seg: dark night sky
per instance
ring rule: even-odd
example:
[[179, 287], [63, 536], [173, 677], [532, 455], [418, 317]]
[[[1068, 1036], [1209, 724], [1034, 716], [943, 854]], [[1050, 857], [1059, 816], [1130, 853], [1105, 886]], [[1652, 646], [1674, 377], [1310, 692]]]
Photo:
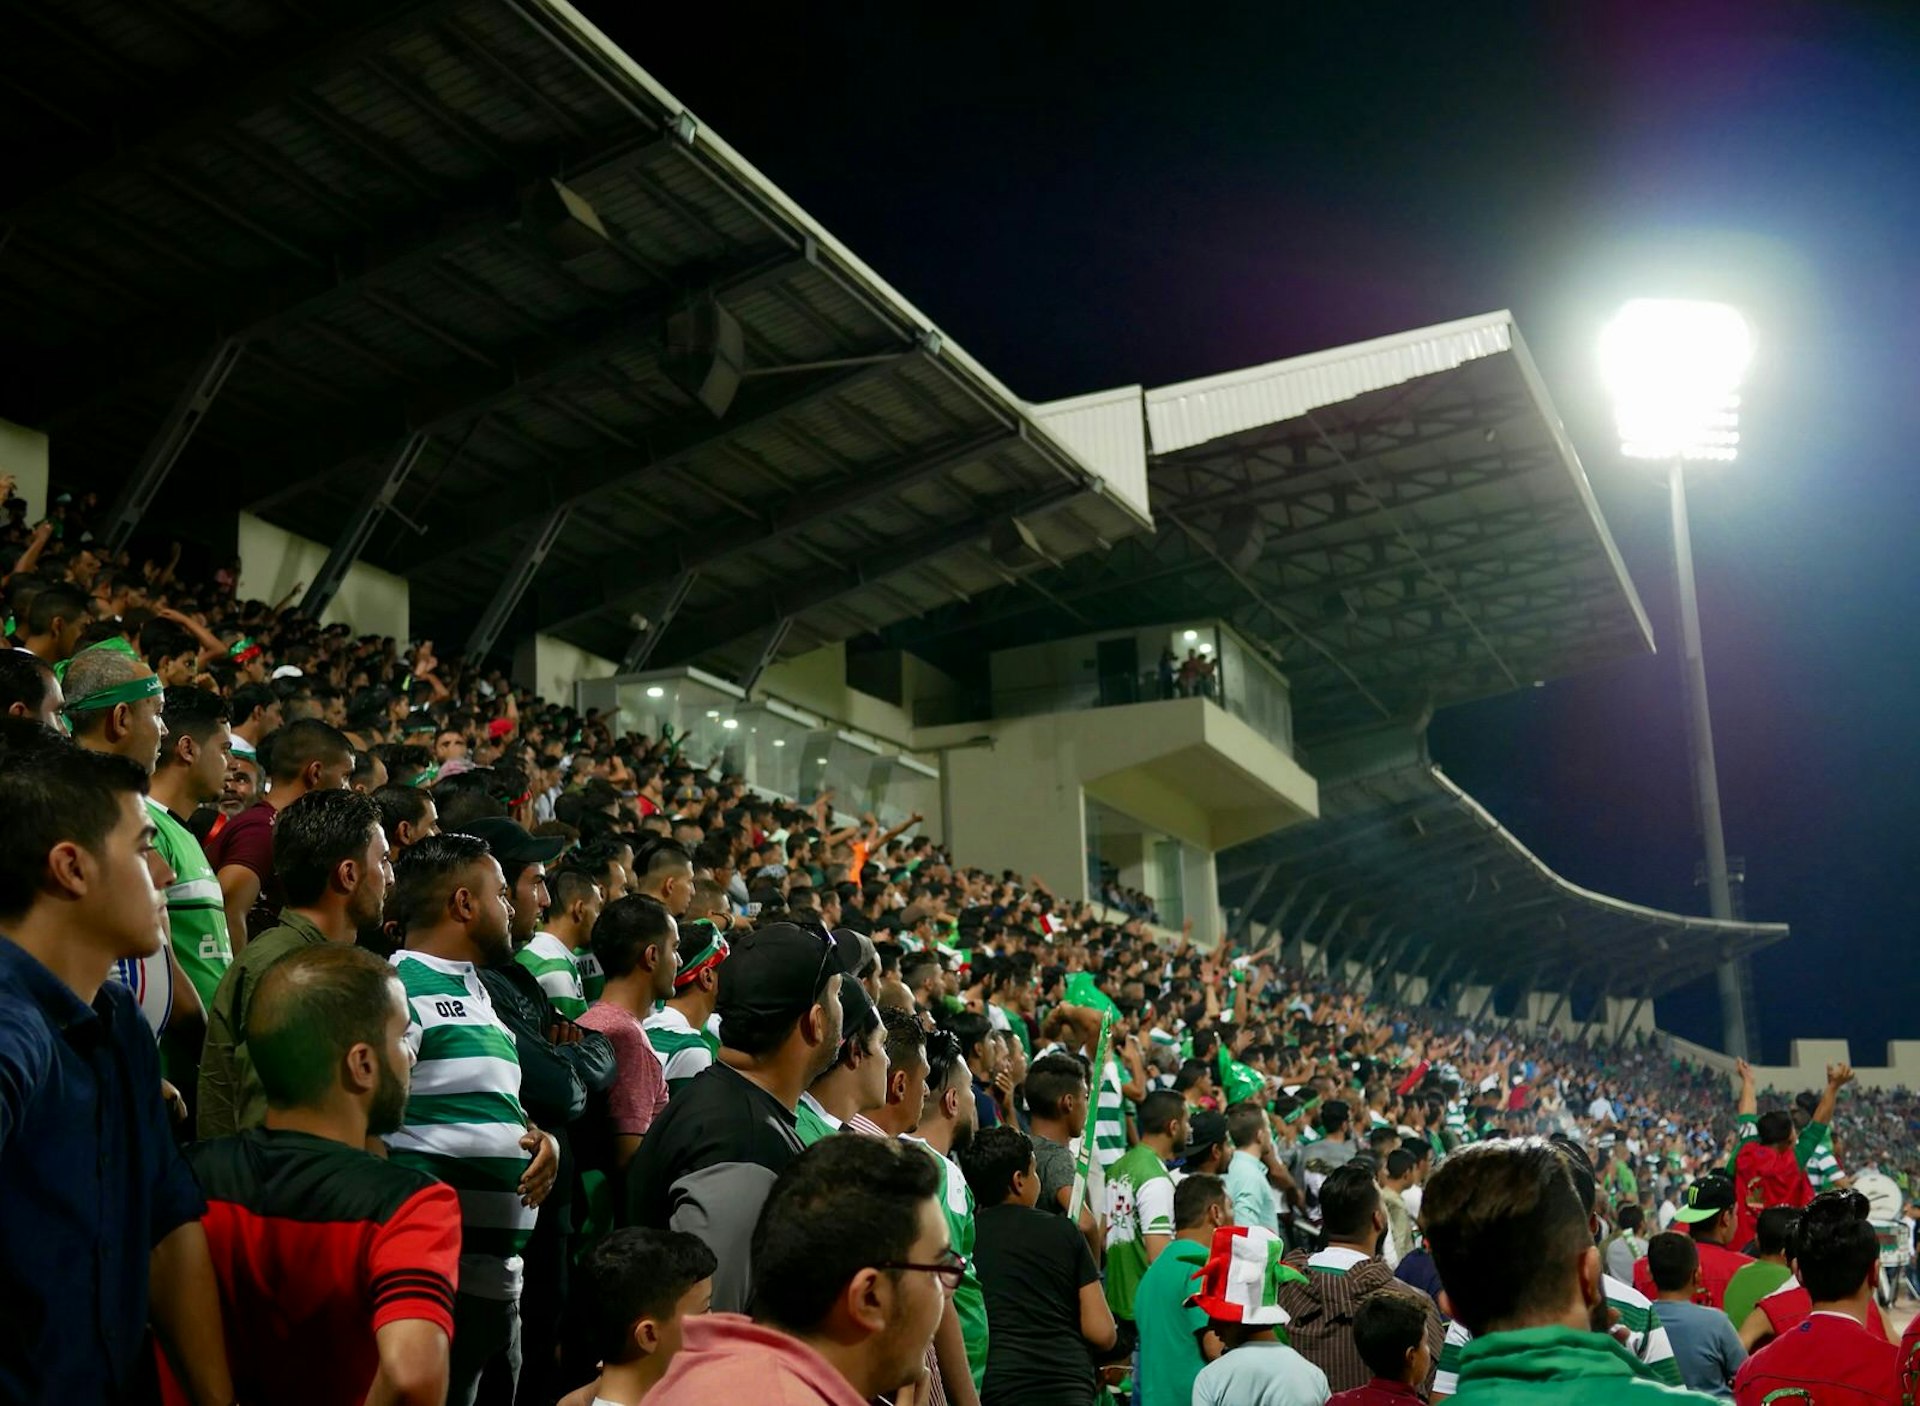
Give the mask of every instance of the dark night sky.
[[[653, 75], [1021, 395], [1040, 400], [1128, 382], [1163, 383], [1504, 307], [1513, 309], [1585, 463], [1665, 652], [1440, 716], [1432, 730], [1435, 758], [1550, 864], [1575, 881], [1637, 901], [1699, 912], [1663, 487], [1613, 454], [1592, 354], [1597, 327], [1632, 294], [1722, 297], [1744, 307], [1761, 342], [1736, 466], [1697, 477], [1690, 494], [1729, 846], [1748, 861], [1750, 915], [1792, 922], [1795, 936], [1757, 961], [1760, 1018], [1770, 1059], [1795, 1035], [1852, 1037], [1856, 1062], [1879, 1063], [1884, 1038], [1920, 1035], [1907, 959], [1920, 738], [1909, 716], [1920, 666], [1906, 617], [1920, 593], [1920, 492], [1907, 447], [1919, 441], [1920, 28], [1901, 11], [1832, 4], [1343, 6], [709, 6], [664, 20], [662, 7], [588, 0], [584, 8]], [[1711, 982], [1661, 1003], [1663, 1024], [1718, 1043]]]

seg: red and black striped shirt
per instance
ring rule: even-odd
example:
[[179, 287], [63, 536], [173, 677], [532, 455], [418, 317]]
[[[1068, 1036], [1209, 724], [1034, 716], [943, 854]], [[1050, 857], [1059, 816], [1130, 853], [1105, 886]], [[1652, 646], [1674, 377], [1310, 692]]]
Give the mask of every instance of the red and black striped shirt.
[[329, 1139], [291, 1131], [255, 1129], [190, 1147], [187, 1154], [210, 1206], [204, 1224], [220, 1289], [224, 1327], [237, 1399], [292, 1406], [360, 1406], [378, 1370], [377, 1329], [391, 1322], [416, 1318], [436, 1323], [451, 1336], [460, 1242], [460, 1209], [455, 1191], [431, 1177]]

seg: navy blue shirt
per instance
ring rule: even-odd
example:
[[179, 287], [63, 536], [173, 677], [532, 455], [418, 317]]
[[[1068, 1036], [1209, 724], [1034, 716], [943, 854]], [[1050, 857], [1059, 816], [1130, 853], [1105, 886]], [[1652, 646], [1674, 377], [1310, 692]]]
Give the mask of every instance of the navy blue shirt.
[[117, 1403], [136, 1399], [150, 1379], [146, 1342], [150, 1250], [179, 1225], [201, 1218], [206, 1207], [195, 1179], [176, 1148], [159, 1090], [161, 1072], [153, 1037], [127, 989], [113, 980], [104, 981], [91, 1006], [26, 951], [0, 936], [0, 1305], [0, 1400]]

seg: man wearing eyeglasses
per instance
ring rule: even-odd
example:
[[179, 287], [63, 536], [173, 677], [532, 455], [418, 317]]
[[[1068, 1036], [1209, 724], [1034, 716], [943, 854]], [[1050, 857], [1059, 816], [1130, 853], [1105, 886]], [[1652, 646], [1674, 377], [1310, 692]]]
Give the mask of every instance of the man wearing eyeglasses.
[[893, 1139], [845, 1136], [822, 1139], [786, 1168], [770, 1192], [752, 1235], [753, 1316], [716, 1312], [686, 1320], [683, 1343], [667, 1373], [647, 1396], [647, 1406], [710, 1406], [716, 1402], [777, 1402], [784, 1406], [858, 1406], [922, 1381], [929, 1342], [967, 1262], [953, 1250], [938, 1202], [939, 1172], [932, 1158]]

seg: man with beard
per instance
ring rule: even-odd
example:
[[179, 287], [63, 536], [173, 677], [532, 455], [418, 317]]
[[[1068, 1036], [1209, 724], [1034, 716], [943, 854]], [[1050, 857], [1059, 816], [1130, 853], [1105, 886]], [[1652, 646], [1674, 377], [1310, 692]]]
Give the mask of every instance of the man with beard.
[[460, 1204], [454, 1189], [423, 1172], [368, 1155], [367, 1140], [396, 1131], [406, 1105], [414, 1056], [408, 1041], [409, 1007], [394, 969], [358, 947], [328, 943], [290, 953], [259, 980], [252, 1003], [248, 1046], [267, 1103], [264, 1126], [192, 1147], [187, 1155], [210, 1204], [204, 1222], [224, 1303], [226, 1344], [238, 1399], [299, 1403], [439, 1403], [445, 1397], [460, 1239]]
[[842, 968], [826, 933], [777, 922], [744, 936], [720, 968], [717, 1002], [724, 1059], [694, 1077], [654, 1122], [629, 1168], [629, 1220], [645, 1228], [686, 1230], [703, 1238], [718, 1260], [712, 1305], [717, 1312], [738, 1312], [746, 1305], [752, 1272], [750, 1241], [773, 1182], [803, 1150], [795, 1125], [801, 1093], [838, 1057], [843, 1015], [840, 1000]]
[[362, 926], [378, 926], [393, 875], [379, 810], [370, 797], [347, 790], [320, 790], [302, 795], [279, 815], [272, 834], [274, 867], [286, 898], [279, 922], [241, 950], [218, 982], [208, 1016], [208, 1034], [200, 1065], [197, 1125], [201, 1137], [220, 1137], [262, 1124], [268, 1104], [248, 1048], [250, 1009], [261, 980], [274, 965], [296, 950], [328, 944], [353, 945]]
[[1590, 1216], [1567, 1151], [1542, 1139], [1528, 1139], [1471, 1145], [1452, 1153], [1428, 1185], [1423, 1201], [1421, 1223], [1444, 1286], [1442, 1305], [1475, 1336], [1459, 1356], [1457, 1406], [1505, 1406], [1522, 1401], [1587, 1406], [1616, 1402], [1705, 1402], [1713, 1399], [1659, 1384], [1642, 1364], [1608, 1333], [1610, 1317]]
[[555, 1182], [560, 1160], [557, 1141], [530, 1123], [521, 1101], [522, 1071], [514, 1034], [497, 1013], [480, 968], [511, 961], [512, 891], [499, 863], [476, 836], [442, 833], [409, 848], [395, 876], [394, 907], [405, 925], [404, 948], [391, 958], [405, 989], [411, 1018], [406, 1039], [418, 1060], [400, 1127], [386, 1136], [390, 1160], [438, 1177], [461, 1195], [462, 1234], [447, 1396], [449, 1406], [510, 1402], [521, 1371], [520, 1305], [524, 1250], [533, 1233], [539, 1209]]

